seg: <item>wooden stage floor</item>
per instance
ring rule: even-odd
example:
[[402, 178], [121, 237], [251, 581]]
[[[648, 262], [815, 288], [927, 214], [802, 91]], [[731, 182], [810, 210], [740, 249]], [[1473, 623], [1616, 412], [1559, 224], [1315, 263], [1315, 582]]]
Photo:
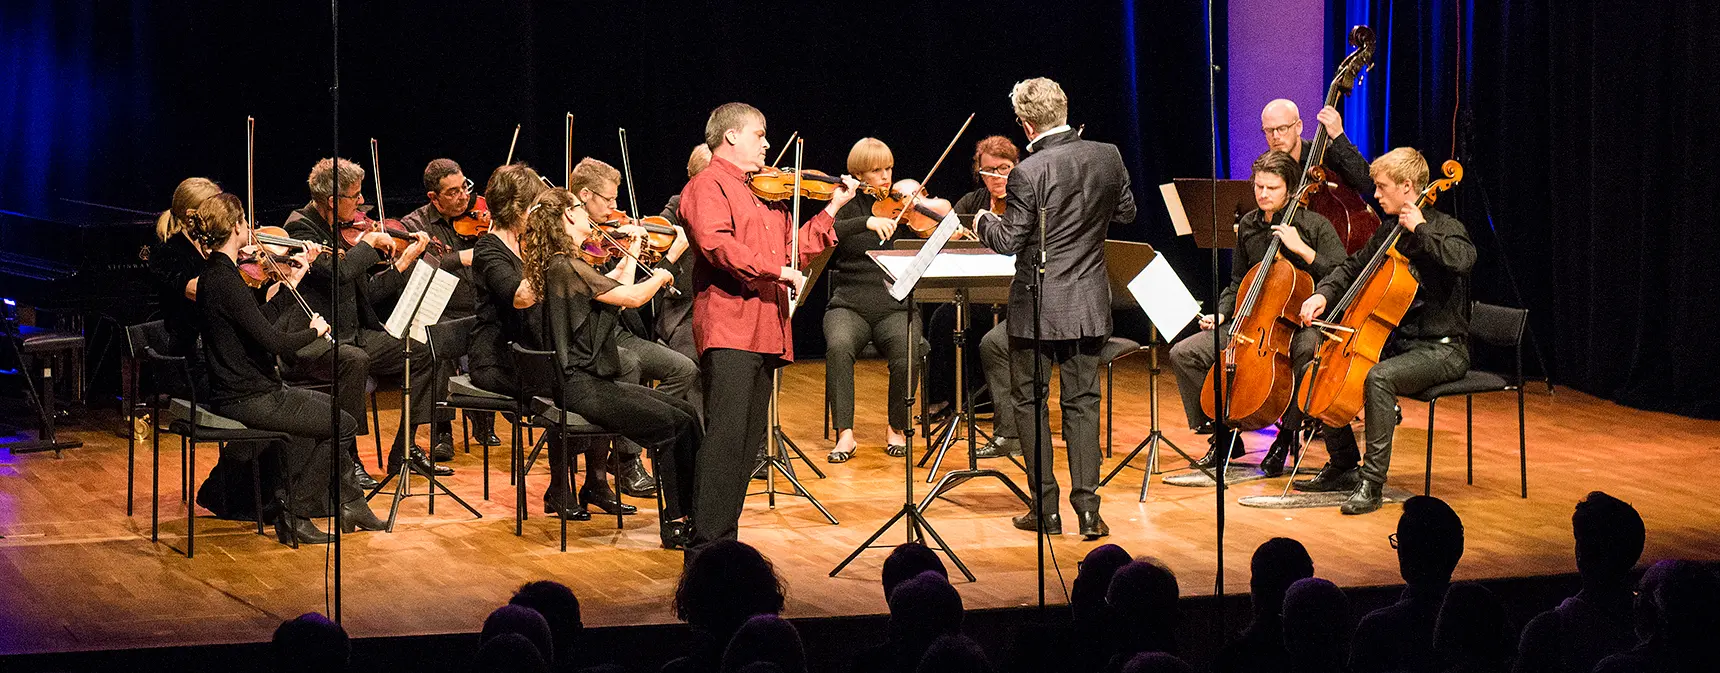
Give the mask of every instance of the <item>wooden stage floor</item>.
[[[0, 653], [126, 648], [266, 640], [280, 620], [325, 607], [325, 547], [289, 549], [237, 522], [200, 518], [196, 559], [182, 556], [184, 520], [177, 488], [177, 455], [163, 452], [163, 542], [149, 542], [148, 453], [139, 454], [138, 516], [124, 516], [126, 441], [90, 424], [73, 432], [87, 443], [57, 460], [50, 454], [0, 457]], [[1476, 400], [1476, 484], [1464, 485], [1462, 404], [1448, 403], [1436, 427], [1434, 493], [1450, 501], [1467, 524], [1467, 549], [1457, 575], [1472, 579], [1573, 572], [1569, 521], [1573, 503], [1590, 490], [1605, 490], [1635, 504], [1648, 523], [1646, 562], [1669, 557], [1720, 559], [1720, 513], [1709, 468], [1720, 458], [1720, 424], [1627, 409], [1565, 388], [1552, 395], [1536, 385], [1528, 396], [1530, 498], [1518, 499], [1514, 397], [1496, 394]], [[512, 506], [503, 448], [495, 453], [491, 500], [481, 502], [478, 453], [458, 456], [453, 486], [485, 514], [476, 520], [440, 498], [436, 516], [427, 516], [423, 498], [410, 500], [397, 532], [346, 536], [344, 551], [344, 622], [354, 637], [471, 632], [523, 582], [548, 577], [571, 585], [581, 599], [588, 626], [671, 622], [669, 598], [681, 568], [681, 553], [658, 549], [655, 513], [646, 511], [617, 531], [612, 516], [570, 525], [569, 551], [558, 552], [555, 520], [541, 515], [542, 463], [527, 502], [534, 508], [523, 538], [512, 535]], [[783, 414], [786, 430], [831, 477], [805, 481], [842, 524], [831, 527], [809, 504], [789, 497], [770, 510], [762, 497], [749, 498], [740, 539], [762, 548], [789, 584], [788, 617], [810, 617], [881, 613], [886, 608], [877, 581], [885, 550], [867, 553], [836, 579], [827, 572], [902, 505], [902, 463], [882, 453], [884, 366], [867, 360], [858, 373], [862, 450], [842, 466], [822, 463], [830, 444], [819, 431], [823, 368], [820, 362], [799, 363], [784, 373]], [[1397, 507], [1362, 517], [1344, 517], [1334, 509], [1268, 510], [1235, 506], [1235, 497], [1279, 492], [1283, 479], [1245, 483], [1232, 488], [1225, 541], [1226, 593], [1246, 592], [1250, 553], [1265, 538], [1289, 535], [1307, 544], [1320, 575], [1347, 587], [1398, 583], [1395, 556], [1385, 538], [1395, 527]], [[1000, 484], [976, 481], [930, 509], [929, 519], [979, 578], [958, 586], [969, 608], [1020, 606], [1034, 600], [1034, 536], [1011, 528], [1008, 518], [1025, 510]], [[1164, 560], [1177, 574], [1185, 596], [1214, 591], [1214, 499], [1212, 490], [1155, 485], [1146, 504], [1135, 502], [1141, 472], [1128, 470], [1102, 492], [1112, 543]], [[1105, 463], [1107, 471], [1147, 431], [1146, 362], [1134, 357], [1117, 367], [1116, 456]], [[1420, 492], [1426, 407], [1406, 402], [1391, 483]], [[1072, 534], [1054, 539], [1055, 560], [1064, 580], [1073, 580], [1077, 560], [1095, 545]], [[1164, 419], [1182, 418], [1169, 373], [1162, 380]], [[1169, 435], [1191, 453], [1204, 442], [1171, 420]], [[1064, 601], [1056, 574], [1047, 581], [1052, 601]], [[1249, 449], [1263, 452], [1269, 437], [1249, 434]], [[215, 453], [206, 447], [198, 463], [206, 471]], [[1325, 457], [1317, 443], [1308, 461], [1316, 467]], [[1021, 473], [1006, 462], [990, 460], [1019, 478]], [[900, 527], [883, 541], [903, 540]]]

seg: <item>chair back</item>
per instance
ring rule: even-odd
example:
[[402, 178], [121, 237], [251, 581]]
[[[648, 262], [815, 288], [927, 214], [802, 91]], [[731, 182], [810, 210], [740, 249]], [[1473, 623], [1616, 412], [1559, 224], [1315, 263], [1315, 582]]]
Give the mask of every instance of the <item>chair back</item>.
[[471, 342], [471, 334], [477, 320], [476, 316], [469, 316], [458, 319], [442, 321], [426, 327], [426, 339], [433, 359], [441, 361], [456, 360], [469, 354]]
[[1512, 308], [1479, 302], [1472, 302], [1469, 326], [1469, 335], [1472, 340], [1503, 348], [1511, 348], [1520, 346], [1526, 323], [1527, 309]]

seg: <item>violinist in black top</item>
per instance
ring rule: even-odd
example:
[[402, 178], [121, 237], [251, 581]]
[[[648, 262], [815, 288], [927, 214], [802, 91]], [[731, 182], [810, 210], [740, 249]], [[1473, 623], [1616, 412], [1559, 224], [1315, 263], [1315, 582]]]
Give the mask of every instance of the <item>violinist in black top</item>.
[[[270, 288], [274, 298], [261, 306], [237, 268], [242, 242], [248, 238], [248, 228], [239, 199], [227, 193], [205, 199], [191, 221], [195, 236], [209, 257], [199, 283], [197, 303], [204, 322], [203, 347], [208, 367], [210, 393], [207, 404], [216, 413], [254, 428], [291, 434], [293, 439], [278, 447], [287, 474], [276, 494], [282, 503], [274, 526], [282, 543], [327, 543], [331, 538], [308, 520], [331, 512], [331, 477], [337, 483], [345, 526], [379, 531], [386, 525], [370, 511], [349, 468], [329, 474], [335, 437], [330, 436], [331, 397], [316, 391], [284, 387], [276, 371], [276, 357], [288, 357], [312, 341], [324, 340], [330, 328], [320, 315], [305, 315], [282, 285], [298, 286], [309, 264], [289, 269], [285, 280]], [[350, 415], [342, 413], [339, 440], [348, 453], [354, 450], [357, 421]], [[286, 332], [274, 324], [282, 311], [296, 311], [308, 327]]]
[[201, 318], [196, 303], [200, 276], [206, 265], [206, 255], [193, 239], [190, 229], [190, 214], [207, 199], [222, 192], [221, 188], [207, 178], [186, 178], [174, 190], [171, 208], [160, 215], [155, 226], [159, 242], [151, 246], [148, 262], [156, 287], [163, 320], [169, 336], [168, 355], [188, 358], [193, 377], [201, 384], [204, 370], [197, 342], [200, 331]]
[[854, 360], [868, 342], [874, 343], [888, 360], [889, 376], [887, 399], [886, 454], [897, 457], [905, 454], [905, 431], [912, 421], [906, 399], [909, 384], [907, 376], [910, 332], [919, 338], [919, 322], [909, 304], [889, 296], [885, 272], [867, 255], [867, 251], [889, 249], [891, 241], [901, 235], [912, 235], [893, 219], [874, 216], [871, 211], [880, 194], [888, 194], [892, 186], [893, 154], [886, 144], [874, 138], [863, 138], [853, 145], [847, 159], [847, 171], [865, 186], [836, 213], [834, 226], [837, 237], [836, 251], [830, 261], [832, 295], [822, 323], [827, 344], [825, 375], [832, 408], [832, 422], [839, 435], [826, 460], [835, 464], [850, 460], [857, 446], [854, 430]]
[[[663, 510], [660, 514], [665, 546], [685, 546], [686, 525], [674, 526], [671, 522], [695, 514], [685, 510], [692, 504], [694, 461], [703, 435], [695, 408], [683, 400], [643, 386], [615, 381], [622, 363], [616, 341], [619, 309], [641, 307], [673, 279], [669, 271], [656, 269], [649, 279], [634, 284], [631, 261], [622, 262], [620, 280], [601, 274], [585, 257], [592, 249], [593, 225], [575, 196], [562, 188], [541, 192], [526, 214], [521, 237], [524, 279], [538, 297], [542, 312], [541, 334], [534, 347], [555, 352], [567, 409], [652, 451], [663, 486]], [[577, 496], [581, 505], [596, 505], [612, 514], [623, 507], [603, 481], [587, 480]], [[603, 464], [601, 450], [588, 456], [588, 463]]]
[[[1217, 303], [1217, 318], [1207, 314], [1200, 317], [1201, 330], [1177, 343], [1169, 352], [1190, 429], [1212, 422], [1202, 410], [1202, 387], [1214, 361], [1214, 340], [1223, 337], [1222, 325], [1234, 316], [1237, 294], [1248, 271], [1262, 260], [1274, 236], [1281, 241], [1281, 255], [1294, 266], [1318, 280], [1345, 260], [1345, 249], [1330, 221], [1310, 209], [1298, 209], [1292, 226], [1283, 222], [1285, 210], [1294, 195], [1289, 185], [1297, 184], [1302, 173], [1300, 164], [1283, 152], [1271, 149], [1256, 159], [1251, 168], [1257, 209], [1244, 216], [1238, 226], [1238, 239], [1231, 265], [1230, 282], [1221, 293]], [[1297, 405], [1292, 403], [1284, 415], [1280, 431], [1260, 466], [1270, 476], [1281, 474], [1288, 455], [1299, 449], [1294, 438], [1304, 419]], [[1233, 441], [1235, 431], [1225, 427], [1212, 434], [1207, 455], [1196, 462], [1211, 469], [1224, 461], [1219, 447], [1231, 447], [1230, 458], [1239, 458], [1244, 452], [1240, 441]], [[1291, 342], [1291, 364], [1298, 373], [1313, 357], [1321, 339], [1316, 329], [1299, 329]], [[1326, 432], [1329, 447], [1348, 438], [1351, 447], [1355, 442], [1346, 428]]]
[[[434, 240], [443, 244], [450, 252], [439, 257], [438, 266], [458, 277], [460, 281], [454, 288], [442, 315], [445, 321], [473, 315], [475, 298], [471, 272], [476, 238], [459, 235], [453, 220], [469, 213], [478, 196], [472, 191], [473, 184], [464, 174], [459, 164], [448, 158], [437, 158], [427, 165], [421, 177], [428, 202], [399, 219], [401, 224], [408, 232], [425, 232]], [[466, 411], [473, 433], [479, 443], [488, 446], [499, 446], [501, 442], [494, 432], [495, 414], [488, 412]], [[434, 423], [438, 445], [447, 444], [452, 447], [451, 420], [439, 419]]]
[[1478, 253], [1462, 221], [1438, 211], [1417, 208], [1417, 196], [1429, 183], [1429, 167], [1424, 157], [1413, 148], [1397, 148], [1376, 159], [1370, 167], [1376, 198], [1387, 215], [1367, 243], [1321, 279], [1299, 312], [1304, 325], [1319, 317], [1349, 289], [1397, 224], [1406, 232], [1397, 240], [1396, 249], [1408, 259], [1411, 273], [1420, 282], [1415, 297], [1381, 353], [1381, 360], [1368, 371], [1364, 391], [1366, 447], [1365, 460], [1352, 445], [1346, 450], [1329, 448], [1329, 461], [1313, 480], [1297, 480], [1294, 487], [1304, 491], [1352, 491], [1341, 509], [1344, 514], [1362, 514], [1380, 509], [1398, 416], [1396, 408], [1398, 394], [1411, 394], [1464, 376], [1470, 360], [1465, 341], [1468, 329], [1468, 278]]
[[[339, 407], [359, 420], [365, 417], [365, 376], [397, 376], [404, 371], [406, 360], [405, 343], [384, 331], [379, 304], [386, 300], [390, 306], [405, 285], [408, 272], [431, 240], [423, 231], [411, 235], [411, 244], [399, 245], [391, 263], [379, 250], [395, 249], [396, 241], [386, 233], [371, 231], [357, 233], [349, 243], [346, 232], [337, 232], [329, 222], [350, 223], [357, 219], [365, 171], [346, 159], [339, 160], [339, 196], [331, 192], [334, 164], [327, 158], [314, 165], [307, 182], [313, 201], [289, 215], [284, 227], [293, 238], [315, 242], [333, 251], [337, 242], [345, 252], [318, 257], [308, 274], [302, 293], [314, 312], [338, 312], [338, 352], [319, 339], [297, 354], [296, 375], [323, 381], [340, 378]], [[412, 348], [412, 419], [414, 426], [431, 422], [434, 397], [433, 370], [428, 347]], [[401, 427], [388, 460], [388, 472], [396, 472], [412, 433]], [[431, 471], [431, 460], [412, 442], [412, 467], [421, 474]], [[355, 475], [368, 489], [375, 486], [355, 452], [353, 457]], [[329, 297], [332, 276], [340, 273], [342, 297]], [[434, 466], [437, 476], [450, 476], [454, 471], [443, 465]], [[451, 458], [452, 446], [436, 448]]]

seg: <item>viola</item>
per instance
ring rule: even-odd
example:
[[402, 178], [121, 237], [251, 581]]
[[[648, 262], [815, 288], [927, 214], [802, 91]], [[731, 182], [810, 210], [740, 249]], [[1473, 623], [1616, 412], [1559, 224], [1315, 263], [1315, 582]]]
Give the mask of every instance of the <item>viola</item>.
[[290, 255], [294, 250], [302, 251], [308, 248], [305, 242], [290, 238], [284, 228], [271, 226], [252, 229], [253, 244], [241, 249], [237, 264], [246, 284], [255, 289], [263, 287], [266, 283], [282, 281], [286, 269], [303, 268], [301, 259]]
[[[341, 228], [343, 240], [348, 247], [355, 245], [363, 234], [371, 232], [380, 232], [388, 235], [394, 240], [394, 244], [378, 251], [386, 257], [392, 257], [416, 240], [412, 233], [396, 219], [370, 220], [366, 214], [359, 212], [353, 221], [343, 224]], [[452, 252], [447, 245], [431, 237], [425, 253], [432, 256], [444, 255]]]
[[[748, 184], [752, 191], [758, 198], [768, 201], [783, 201], [795, 197], [796, 171], [765, 167], [748, 175]], [[800, 198], [829, 201], [835, 193], [846, 188], [841, 179], [819, 171], [807, 169], [799, 172]]]
[[469, 239], [481, 236], [491, 228], [491, 214], [483, 196], [474, 196], [470, 208], [464, 213], [454, 218], [451, 222], [452, 227], [458, 236]]
[[[946, 199], [929, 197], [919, 183], [909, 178], [897, 182], [887, 191], [880, 188], [869, 188], [869, 192], [878, 198], [871, 208], [873, 216], [895, 220], [907, 226], [912, 233], [920, 238], [929, 238], [941, 222], [952, 210], [952, 204]], [[976, 238], [963, 226], [954, 238]]]
[[614, 219], [595, 225], [625, 245], [631, 245], [631, 238], [618, 232], [618, 228], [635, 223], [646, 231], [646, 237], [641, 249], [639, 261], [649, 264], [653, 264], [661, 260], [674, 243], [678, 235], [676, 229], [666, 218], [659, 216], [648, 216], [635, 221], [618, 211], [613, 214]]

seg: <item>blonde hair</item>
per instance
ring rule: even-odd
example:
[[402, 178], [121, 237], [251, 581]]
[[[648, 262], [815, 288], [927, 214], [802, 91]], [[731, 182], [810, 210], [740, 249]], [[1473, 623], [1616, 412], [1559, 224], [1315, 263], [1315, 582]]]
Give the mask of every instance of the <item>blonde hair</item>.
[[567, 190], [572, 193], [577, 194], [582, 188], [596, 193], [599, 186], [605, 182], [611, 182], [619, 185], [621, 175], [619, 171], [605, 162], [593, 158], [587, 157], [582, 159], [575, 165], [567, 182]]
[[704, 144], [697, 144], [692, 148], [687, 165], [687, 175], [689, 179], [701, 172], [708, 166], [712, 158], [712, 152], [710, 147]]
[[195, 209], [209, 197], [222, 193], [222, 189], [211, 180], [199, 177], [184, 179], [174, 190], [170, 209], [161, 213], [156, 222], [155, 231], [158, 240], [164, 241], [187, 228], [189, 224], [188, 212]]
[[1417, 150], [1409, 147], [1398, 147], [1376, 158], [1369, 166], [1370, 177], [1385, 177], [1396, 183], [1408, 180], [1417, 191], [1425, 188], [1429, 181], [1430, 171], [1427, 161]]
[[866, 172], [894, 166], [893, 153], [885, 143], [875, 138], [867, 137], [859, 140], [852, 147], [847, 158], [847, 172], [852, 175], [859, 175]]
[[244, 218], [244, 209], [241, 201], [237, 196], [226, 193], [220, 193], [205, 199], [198, 207], [187, 211], [187, 233], [207, 251], [212, 251], [226, 244], [239, 224]]
[[1050, 79], [1041, 77], [1016, 83], [1012, 89], [1010, 96], [1013, 109], [1017, 117], [1023, 121], [1033, 125], [1036, 130], [1040, 132], [1066, 123], [1068, 102], [1066, 95], [1058, 83]]

